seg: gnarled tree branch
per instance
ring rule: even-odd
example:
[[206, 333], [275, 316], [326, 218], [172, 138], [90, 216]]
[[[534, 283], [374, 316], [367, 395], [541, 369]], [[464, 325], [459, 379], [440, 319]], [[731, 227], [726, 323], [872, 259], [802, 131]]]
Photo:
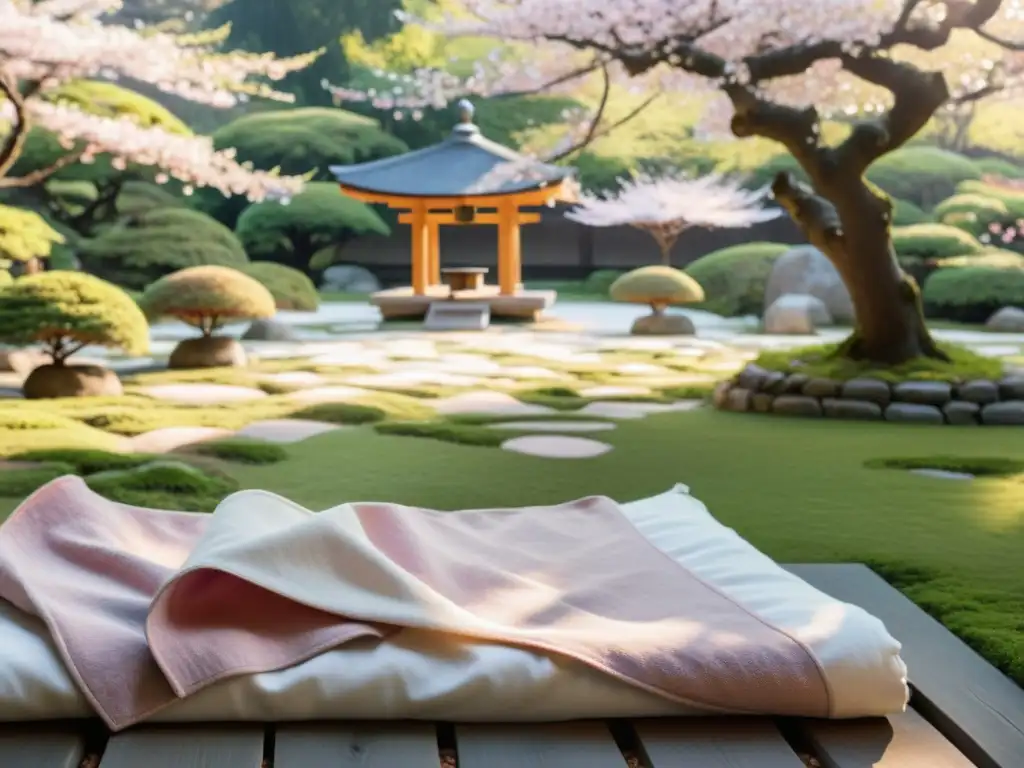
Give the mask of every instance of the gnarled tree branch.
[[8, 134], [0, 145], [0, 178], [3, 178], [14, 164], [22, 151], [29, 130], [25, 100], [16, 83], [4, 75], [0, 75], [0, 94], [11, 103], [14, 113], [14, 118]]
[[787, 212], [796, 223], [810, 243], [834, 258], [843, 258], [845, 253], [843, 229], [839, 215], [834, 205], [823, 197], [814, 193], [807, 185], [796, 180], [787, 171], [777, 175], [772, 184], [772, 192], [775, 199]]
[[84, 153], [84, 149], [71, 151], [49, 166], [32, 172], [20, 177], [10, 177], [0, 176], [0, 189], [23, 188], [34, 186], [43, 182], [62, 169], [77, 162]]

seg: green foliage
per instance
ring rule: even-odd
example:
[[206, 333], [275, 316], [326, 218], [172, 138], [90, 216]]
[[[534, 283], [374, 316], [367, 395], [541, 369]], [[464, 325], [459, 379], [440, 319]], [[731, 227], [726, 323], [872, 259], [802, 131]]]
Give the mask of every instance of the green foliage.
[[926, 212], [916, 205], [908, 201], [897, 198], [891, 198], [891, 202], [893, 206], [892, 217], [892, 224], [895, 226], [907, 226], [917, 224], [925, 223], [930, 221], [930, 217]]
[[188, 511], [212, 511], [224, 497], [238, 489], [238, 483], [226, 475], [210, 473], [185, 462], [162, 459], [157, 459], [133, 468], [113, 470], [97, 473], [86, 478], [86, 482], [92, 490], [109, 499], [123, 503], [158, 508]]
[[165, 276], [149, 286], [139, 300], [139, 305], [149, 318], [173, 317], [193, 325], [199, 325], [208, 320], [258, 319], [271, 317], [277, 312], [273, 296], [260, 282], [236, 269], [213, 265], [205, 265], [184, 269]]
[[[310, 175], [313, 181], [333, 181], [328, 166], [361, 163], [401, 154], [409, 148], [399, 139], [384, 132], [376, 120], [339, 109], [323, 108], [301, 108], [250, 113], [216, 130], [212, 138], [217, 149], [235, 149], [239, 162], [250, 162], [256, 169], [269, 171], [276, 168], [286, 175]], [[232, 228], [248, 203], [244, 197], [227, 198], [211, 190], [199, 190], [196, 197], [198, 207]]]
[[1008, 214], [1008, 208], [1001, 200], [976, 193], [962, 193], [953, 195], [939, 203], [934, 209], [934, 213], [940, 222], [956, 226], [961, 226], [963, 222], [969, 225], [964, 228], [973, 233], [976, 229], [976, 224], [980, 222], [986, 222]]
[[983, 175], [992, 175], [1012, 179], [1024, 179], [1024, 166], [999, 157], [993, 156], [973, 159], [975, 166], [981, 171]]
[[788, 172], [801, 182], [809, 183], [809, 178], [794, 157], [789, 154], [781, 154], [773, 157], [763, 164], [749, 172], [747, 176], [746, 186], [753, 188], [760, 188], [771, 184], [775, 177], [780, 173]]
[[284, 263], [298, 269], [309, 269], [312, 256], [322, 249], [343, 244], [355, 237], [369, 233], [388, 235], [391, 231], [372, 208], [342, 193], [335, 184], [315, 182], [308, 185], [286, 205], [271, 201], [257, 203], [247, 207], [238, 220], [236, 232], [247, 251], [254, 257]]
[[979, 179], [983, 173], [971, 160], [958, 154], [930, 146], [907, 146], [885, 155], [869, 167], [866, 178], [876, 184], [890, 196], [911, 202], [925, 209], [930, 208], [953, 193], [960, 182]]
[[119, 287], [92, 275], [66, 271], [52, 271], [22, 277], [0, 291], [0, 339], [8, 343], [23, 345], [60, 339], [80, 344], [92, 344], [118, 348], [129, 354], [145, 354], [149, 347], [149, 329], [145, 318], [136, 303]]
[[375, 423], [385, 420], [388, 416], [387, 412], [381, 408], [373, 406], [350, 403], [321, 403], [305, 407], [291, 414], [292, 418], [323, 422], [344, 425], [357, 425]]
[[145, 454], [131, 454], [117, 453], [100, 450], [52, 448], [26, 451], [9, 456], [7, 460], [14, 461], [48, 463], [55, 463], [70, 467], [69, 471], [83, 476], [101, 472], [134, 468], [151, 462], [159, 457]]
[[673, 304], [702, 302], [706, 298], [702, 287], [691, 277], [684, 272], [668, 266], [660, 265], [652, 265], [639, 268], [622, 275], [612, 285], [609, 290], [610, 297], [615, 301], [647, 304], [663, 306]]
[[938, 260], [935, 265], [940, 269], [968, 267], [989, 267], [1001, 269], [1024, 269], [1024, 255], [1013, 251], [1002, 249], [987, 249], [978, 253]]
[[631, 164], [621, 158], [607, 156], [585, 151], [581, 153], [572, 161], [572, 165], [577, 169], [577, 176], [582, 188], [591, 193], [609, 192], [617, 189], [619, 180], [628, 177], [632, 169]]
[[926, 316], [966, 323], [983, 323], [1000, 308], [1007, 306], [1024, 306], [1024, 269], [1002, 269], [984, 266], [969, 266], [956, 269], [943, 269], [931, 274], [923, 286], [922, 295]]
[[0, 497], [15, 498], [22, 498], [34, 492], [41, 486], [61, 476], [73, 473], [73, 469], [70, 465], [55, 463], [47, 463], [37, 466], [15, 467], [0, 468]]
[[953, 456], [944, 455], [937, 456], [876, 458], [866, 461], [864, 466], [874, 469], [897, 469], [902, 470], [925, 469], [933, 469], [951, 472], [967, 473], [980, 477], [1001, 477], [1024, 474], [1024, 460], [1002, 457]]
[[12, 262], [25, 262], [35, 259], [44, 259], [49, 257], [54, 246], [64, 243], [64, 237], [50, 226], [43, 217], [31, 211], [0, 204], [0, 269]]
[[248, 264], [248, 258], [236, 235], [214, 219], [200, 212], [181, 208], [164, 207], [150, 210], [128, 218], [104, 231], [97, 237], [83, 243], [79, 256], [85, 269], [128, 288], [140, 290], [166, 275], [184, 268], [201, 265], [212, 265], [241, 268]]
[[872, 378], [894, 383], [912, 380], [958, 382], [981, 378], [998, 379], [1002, 374], [1002, 363], [997, 359], [980, 355], [966, 348], [950, 344], [939, 345], [949, 358], [949, 362], [931, 358], [916, 358], [898, 366], [881, 368], [870, 361], [853, 360], [836, 354], [839, 344], [828, 344], [796, 349], [763, 351], [755, 360], [755, 364], [769, 370], [788, 374], [799, 373], [809, 376], [843, 381], [855, 378]]
[[703, 256], [689, 265], [684, 271], [702, 287], [707, 298], [698, 308], [724, 316], [730, 317], [761, 313], [767, 281], [776, 259], [793, 246], [769, 242], [751, 242], [718, 250]]
[[943, 224], [921, 224], [902, 227], [893, 227], [892, 232], [892, 242], [901, 264], [908, 265], [934, 260], [981, 253], [985, 248], [975, 237], [959, 228]]
[[385, 422], [374, 425], [374, 429], [381, 434], [408, 437], [418, 437], [469, 446], [482, 447], [497, 447], [510, 437], [500, 430], [490, 429], [486, 427], [443, 421], [433, 421], [431, 422]]
[[127, 118], [145, 127], [155, 127], [174, 134], [189, 135], [191, 131], [188, 126], [162, 105], [136, 92], [111, 82], [88, 80], [76, 80], [42, 92], [43, 98], [52, 103], [66, 104], [88, 113], [110, 118]]
[[176, 195], [163, 186], [142, 181], [128, 180], [121, 187], [115, 201], [116, 212], [120, 215], [137, 216], [152, 210], [164, 208], [187, 207], [182, 197]]
[[274, 298], [277, 309], [296, 311], [316, 311], [319, 305], [320, 297], [315, 285], [307, 275], [293, 268], [272, 262], [261, 261], [248, 264], [240, 270], [258, 281], [270, 291]]
[[976, 194], [998, 200], [1004, 204], [1010, 217], [1015, 218], [1024, 217], [1024, 190], [1007, 187], [981, 181], [965, 181], [957, 186], [957, 193]]
[[10, 273], [10, 272], [5, 269], [0, 269], [0, 290], [1, 290], [12, 283], [14, 279]]
[[625, 273], [618, 270], [602, 269], [590, 273], [586, 278], [583, 285], [583, 292], [585, 293], [603, 296], [607, 296], [612, 285]]
[[188, 452], [232, 462], [256, 465], [266, 465], [280, 463], [288, 458], [288, 453], [285, 448], [278, 444], [266, 441], [236, 437], [202, 442], [189, 447]]

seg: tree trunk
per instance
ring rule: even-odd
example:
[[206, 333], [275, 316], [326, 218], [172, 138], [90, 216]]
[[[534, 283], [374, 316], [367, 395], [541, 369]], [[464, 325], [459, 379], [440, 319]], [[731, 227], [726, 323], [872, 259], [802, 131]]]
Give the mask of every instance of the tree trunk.
[[814, 204], [818, 197], [786, 174], [780, 174], [773, 185], [776, 195], [816, 246], [833, 262], [850, 294], [856, 317], [854, 333], [838, 348], [838, 354], [854, 359], [872, 361], [888, 367], [919, 357], [946, 359], [927, 329], [917, 282], [899, 267], [891, 238], [891, 202], [868, 187], [863, 180], [856, 181], [839, 177], [825, 189], [818, 191], [835, 209], [817, 209]]

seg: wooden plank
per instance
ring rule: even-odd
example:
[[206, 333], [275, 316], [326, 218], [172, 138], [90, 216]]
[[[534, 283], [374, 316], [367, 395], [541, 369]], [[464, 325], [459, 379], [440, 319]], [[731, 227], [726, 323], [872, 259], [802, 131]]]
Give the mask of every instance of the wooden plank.
[[890, 717], [843, 721], [839, 720], [798, 720], [796, 726], [814, 749], [824, 768], [921, 768], [974, 768], [974, 764], [946, 739], [918, 713], [910, 709], [904, 713]]
[[914, 707], [971, 760], [982, 768], [1022, 768], [1024, 760], [1024, 691], [907, 598], [865, 566], [858, 564], [792, 565], [785, 567], [814, 586], [838, 599], [858, 605], [881, 620], [893, 636], [903, 644], [901, 654], [908, 667], [909, 678], [915, 693]]
[[82, 735], [74, 732], [35, 727], [30, 724], [10, 724], [0, 730], [0, 768], [78, 768], [84, 756], [84, 740]]
[[623, 768], [625, 761], [605, 722], [580, 722], [533, 724], [488, 724], [456, 725], [455, 732], [459, 768]]
[[262, 726], [206, 727], [194, 725], [173, 727], [149, 727], [125, 731], [110, 737], [99, 768], [223, 768], [260, 768], [263, 758], [264, 732]]
[[651, 768], [687, 768], [691, 766], [702, 768], [803, 768], [804, 764], [793, 749], [785, 740], [774, 723], [767, 718], [729, 717], [700, 717], [682, 719], [648, 719], [632, 721], [632, 725]]
[[427, 723], [341, 723], [334, 724], [300, 724], [279, 726], [276, 733], [273, 764], [274, 768], [380, 768], [439, 768], [439, 753], [435, 725]]

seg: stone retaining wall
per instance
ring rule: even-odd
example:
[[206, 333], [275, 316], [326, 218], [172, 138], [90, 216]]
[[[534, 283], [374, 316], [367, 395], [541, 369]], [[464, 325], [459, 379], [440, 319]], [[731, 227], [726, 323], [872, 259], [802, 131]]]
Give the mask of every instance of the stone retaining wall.
[[909, 381], [893, 384], [877, 379], [862, 378], [843, 381], [769, 371], [751, 363], [731, 379], [720, 384], [713, 393], [716, 408], [729, 411], [771, 413], [795, 416], [933, 424], [972, 425], [1024, 425], [1024, 376], [1007, 377], [998, 381], [978, 379], [958, 384], [933, 381]]

